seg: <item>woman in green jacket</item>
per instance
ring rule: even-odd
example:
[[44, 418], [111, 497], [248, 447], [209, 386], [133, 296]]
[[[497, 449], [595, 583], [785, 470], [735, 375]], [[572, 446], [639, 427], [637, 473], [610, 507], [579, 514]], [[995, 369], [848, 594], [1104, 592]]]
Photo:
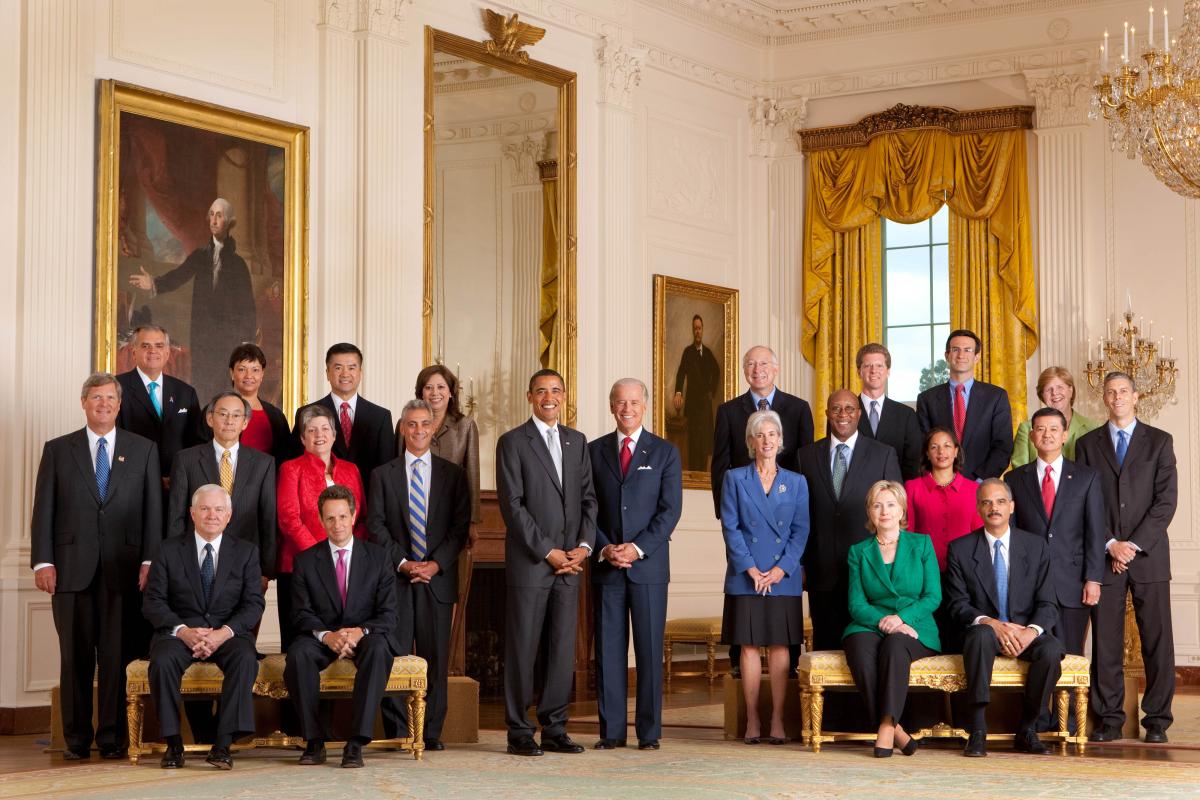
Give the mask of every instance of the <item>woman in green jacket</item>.
[[904, 486], [892, 481], [879, 481], [866, 494], [867, 529], [875, 535], [851, 547], [848, 554], [849, 582], [848, 602], [851, 622], [845, 630], [843, 644], [849, 666], [872, 720], [878, 725], [874, 757], [890, 757], [895, 747], [905, 755], [914, 755], [919, 744], [898, 724], [905, 704], [912, 661], [937, 654], [941, 645], [933, 615], [941, 601], [941, 580], [932, 541], [928, 536], [903, 530], [907, 501]]
[[[1071, 461], [1075, 460], [1075, 442], [1082, 435], [1096, 428], [1101, 424], [1083, 415], [1074, 412], [1075, 388], [1073, 377], [1069, 371], [1061, 367], [1049, 367], [1040, 374], [1037, 384], [1037, 394], [1045, 406], [1054, 408], [1062, 412], [1067, 421], [1067, 439], [1063, 452], [1064, 458]], [[1019, 425], [1015, 437], [1011, 465], [1014, 469], [1037, 459], [1037, 452], [1031, 440], [1031, 420], [1025, 420]]]

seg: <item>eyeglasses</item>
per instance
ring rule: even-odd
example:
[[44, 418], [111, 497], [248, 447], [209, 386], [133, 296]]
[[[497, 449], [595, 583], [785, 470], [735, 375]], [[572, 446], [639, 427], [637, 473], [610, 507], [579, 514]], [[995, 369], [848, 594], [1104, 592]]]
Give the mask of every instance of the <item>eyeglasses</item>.
[[230, 420], [240, 420], [245, 418], [245, 414], [242, 412], [215, 411], [214, 416], [223, 421]]

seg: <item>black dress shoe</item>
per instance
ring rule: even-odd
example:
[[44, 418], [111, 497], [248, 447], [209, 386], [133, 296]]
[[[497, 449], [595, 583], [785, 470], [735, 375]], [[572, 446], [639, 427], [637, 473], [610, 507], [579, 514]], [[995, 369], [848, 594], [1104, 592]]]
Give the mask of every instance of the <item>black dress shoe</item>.
[[68, 748], [63, 751], [63, 759], [68, 761], [89, 760], [91, 752], [90, 747], [82, 748]]
[[963, 753], [965, 757], [986, 757], [987, 753], [986, 736], [986, 731], [982, 730], [975, 730], [970, 732], [969, 738]]
[[1028, 729], [1017, 733], [1014, 739], [1014, 747], [1016, 751], [1037, 755], [1045, 755], [1051, 752], [1049, 747], [1039, 740], [1036, 730]]
[[627, 740], [623, 739], [602, 738], [596, 742], [593, 747], [598, 750], [607, 750], [619, 748], [623, 748], [627, 746]]
[[885, 748], [874, 746], [873, 749], [873, 756], [876, 758], [890, 758], [893, 754], [893, 748]]
[[909, 741], [904, 747], [900, 748], [901, 754], [905, 756], [914, 756], [919, 747], [919, 741], [914, 738], [915, 737], [910, 736]]
[[298, 762], [302, 766], [325, 764], [327, 757], [324, 741], [314, 740], [307, 741], [306, 747]]
[[168, 746], [161, 759], [160, 763], [160, 767], [164, 769], [179, 769], [185, 767], [185, 756], [183, 746], [176, 747]]
[[1118, 726], [1105, 724], [1098, 728], [1094, 729], [1088, 738], [1090, 742], [1108, 742], [1120, 740], [1123, 736], [1122, 729]]
[[357, 742], [347, 742], [344, 746], [341, 763], [341, 767], [346, 768], [362, 768], [364, 764], [362, 753], [362, 745]]
[[1159, 725], [1147, 725], [1144, 740], [1147, 743], [1163, 744], [1168, 742], [1168, 738], [1163, 727]]
[[427, 751], [445, 751], [445, 746], [441, 740], [436, 738], [424, 739], [424, 749]]
[[638, 750], [660, 750], [660, 744], [659, 740], [642, 740], [638, 742]]
[[543, 750], [531, 736], [526, 736], [514, 741], [509, 742], [507, 748], [507, 752], [513, 755], [529, 757], [538, 757], [543, 755]]
[[100, 758], [108, 760], [122, 760], [128, 757], [127, 749], [122, 747], [117, 747], [109, 746], [100, 748]]
[[574, 742], [565, 732], [556, 736], [548, 737], [543, 735], [541, 742], [541, 749], [546, 752], [551, 752], [575, 754], [582, 753], [586, 750], [584, 747]]
[[233, 767], [233, 760], [230, 751], [228, 747], [214, 745], [210, 750], [206, 758], [206, 762], [215, 767], [222, 770], [231, 770]]
[[730, 674], [732, 678], [737, 679], [741, 679], [741, 670], [739, 665], [735, 665], [731, 667]]

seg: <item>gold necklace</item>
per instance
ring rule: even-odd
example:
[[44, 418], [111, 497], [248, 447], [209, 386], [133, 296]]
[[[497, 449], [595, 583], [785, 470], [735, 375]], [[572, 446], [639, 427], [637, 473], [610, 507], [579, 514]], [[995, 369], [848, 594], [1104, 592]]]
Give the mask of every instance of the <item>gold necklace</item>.
[[886, 547], [888, 546], [895, 545], [898, 541], [898, 535], [895, 539], [887, 540], [880, 539], [877, 534], [876, 539], [877, 543], [882, 547]]

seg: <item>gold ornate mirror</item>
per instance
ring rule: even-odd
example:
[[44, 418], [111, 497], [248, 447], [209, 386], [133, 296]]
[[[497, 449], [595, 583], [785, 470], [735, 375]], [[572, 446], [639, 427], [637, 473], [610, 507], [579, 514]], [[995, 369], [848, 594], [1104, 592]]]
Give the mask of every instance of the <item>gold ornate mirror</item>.
[[425, 84], [424, 363], [445, 363], [460, 378], [460, 407], [474, 415], [480, 430], [482, 488], [494, 488], [494, 440], [502, 433], [530, 415], [525, 395], [529, 374], [542, 367], [556, 368], [566, 379], [568, 396], [566, 423], [574, 424], [576, 405], [575, 245], [576, 241], [575, 155], [575, 73], [533, 60], [522, 48], [540, 39], [542, 30], [485, 10], [484, 22], [493, 40], [478, 42], [426, 27]]

